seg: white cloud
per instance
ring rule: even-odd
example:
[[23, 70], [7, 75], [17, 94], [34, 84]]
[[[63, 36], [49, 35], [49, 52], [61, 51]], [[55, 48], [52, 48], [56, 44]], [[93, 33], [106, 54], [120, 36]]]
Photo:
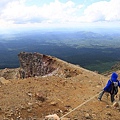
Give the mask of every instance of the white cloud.
[[13, 21], [11, 22], [19, 24], [22, 23], [20, 24], [24, 23], [22, 24], [29, 22], [33, 23], [34, 22], [40, 22], [41, 20], [41, 16], [40, 16], [38, 11], [40, 10], [35, 6], [27, 7], [22, 3], [21, 3], [18, 1], [13, 1], [15, 2], [8, 3], [7, 8], [3, 10], [2, 14], [1, 15], [1, 19], [3, 19], [7, 21]]
[[105, 16], [106, 16], [105, 20], [114, 21], [118, 20], [119, 22], [120, 20], [120, 0], [111, 0], [111, 3], [110, 1], [107, 8], [107, 12], [105, 12]]
[[13, 1], [17, 1], [15, 0], [0, 0], [0, 7], [4, 6], [8, 3]]
[[87, 22], [102, 21], [120, 21], [120, 0], [112, 0], [109, 2], [103, 1], [95, 3], [89, 6], [88, 7], [84, 12], [85, 15], [84, 18]]
[[76, 12], [78, 9], [73, 2], [69, 1], [64, 4], [58, 1], [54, 1], [56, 2], [49, 4], [51, 5], [47, 5], [43, 6], [41, 10], [42, 10], [44, 14], [43, 15], [51, 21], [54, 22], [67, 22], [72, 21], [74, 17]]
[[27, 2], [27, 0], [1, 0], [0, 3], [0, 26], [7, 24], [6, 25], [6, 26], [11, 24], [12, 25], [22, 24], [27, 25], [40, 23], [41, 24], [55, 24], [69, 24], [69, 25], [73, 23], [77, 24], [84, 22], [88, 22], [107, 21], [120, 21], [120, 0], [112, 0], [109, 2], [103, 1], [95, 3], [92, 4], [85, 9], [84, 12], [82, 15], [81, 12], [83, 10], [83, 6], [85, 8], [85, 5], [80, 5], [82, 4], [77, 5], [73, 2], [71, 1], [65, 2], [67, 3], [62, 3], [58, 0], [54, 0], [56, 1], [49, 3], [51, 4], [44, 4], [43, 6], [39, 7], [36, 5], [30, 6], [26, 6], [25, 1]]
[[64, 4], [60, 2], [57, 0], [55, 2], [51, 2], [51, 3], [47, 5], [43, 5], [42, 7], [38, 7], [34, 5], [35, 6], [25, 6], [23, 3], [25, 2], [20, 3], [19, 1], [14, 1], [7, 4], [6, 9], [3, 10], [0, 18], [5, 20], [8, 21], [12, 21], [14, 23], [19, 23], [23, 24], [29, 22], [33, 23], [37, 22], [40, 23], [45, 20], [47, 22], [61, 22], [72, 21], [73, 18], [70, 16], [73, 16], [74, 18], [75, 13], [78, 9], [72, 1], [69, 1]]

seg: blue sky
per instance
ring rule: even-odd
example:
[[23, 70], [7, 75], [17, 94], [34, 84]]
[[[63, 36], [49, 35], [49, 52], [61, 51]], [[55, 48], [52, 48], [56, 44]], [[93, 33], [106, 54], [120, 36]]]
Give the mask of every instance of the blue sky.
[[99, 26], [106, 27], [120, 27], [120, 0], [0, 0], [0, 29], [5, 28], [25, 28], [34, 27], [45, 28], [68, 27], [66, 28], [73, 27], [83, 27], [92, 26], [90, 27], [96, 26], [101, 27]]

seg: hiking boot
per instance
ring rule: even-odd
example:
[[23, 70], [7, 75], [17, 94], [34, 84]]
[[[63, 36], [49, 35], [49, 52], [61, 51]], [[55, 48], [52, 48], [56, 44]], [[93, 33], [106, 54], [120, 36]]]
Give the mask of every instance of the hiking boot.
[[99, 99], [98, 97], [98, 101], [101, 101], [100, 97]]

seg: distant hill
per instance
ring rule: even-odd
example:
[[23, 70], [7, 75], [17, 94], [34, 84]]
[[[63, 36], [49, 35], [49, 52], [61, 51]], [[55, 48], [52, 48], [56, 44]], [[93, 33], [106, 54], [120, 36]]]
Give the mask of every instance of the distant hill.
[[32, 52], [40, 52], [40, 53], [49, 55], [54, 56], [66, 61], [74, 64], [79, 65], [85, 68], [93, 71], [97, 71], [100, 73], [104, 72], [110, 69], [114, 64], [120, 60], [120, 52], [119, 54], [120, 48], [120, 34], [118, 30], [107, 30], [103, 29], [95, 30], [82, 30], [79, 29], [75, 30], [67, 30], [69, 31], [63, 30], [44, 30], [16, 31], [9, 33], [2, 33], [1, 31], [0, 38], [0, 69], [9, 68], [17, 68], [19, 67], [18, 54], [19, 53], [23, 51]]
[[[109, 69], [109, 70], [104, 72], [103, 74], [105, 75], [109, 75], [114, 71], [118, 73], [120, 73], [120, 61], [118, 62], [111, 67], [111, 69]], [[120, 78], [120, 77], [119, 76], [119, 78]]]

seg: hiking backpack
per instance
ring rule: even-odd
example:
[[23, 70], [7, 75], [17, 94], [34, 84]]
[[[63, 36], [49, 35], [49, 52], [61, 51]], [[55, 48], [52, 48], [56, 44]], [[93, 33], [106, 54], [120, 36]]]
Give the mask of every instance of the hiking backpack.
[[110, 79], [112, 88], [111, 90], [111, 94], [112, 94], [116, 95], [118, 92], [118, 81], [116, 82], [114, 82], [111, 80]]

